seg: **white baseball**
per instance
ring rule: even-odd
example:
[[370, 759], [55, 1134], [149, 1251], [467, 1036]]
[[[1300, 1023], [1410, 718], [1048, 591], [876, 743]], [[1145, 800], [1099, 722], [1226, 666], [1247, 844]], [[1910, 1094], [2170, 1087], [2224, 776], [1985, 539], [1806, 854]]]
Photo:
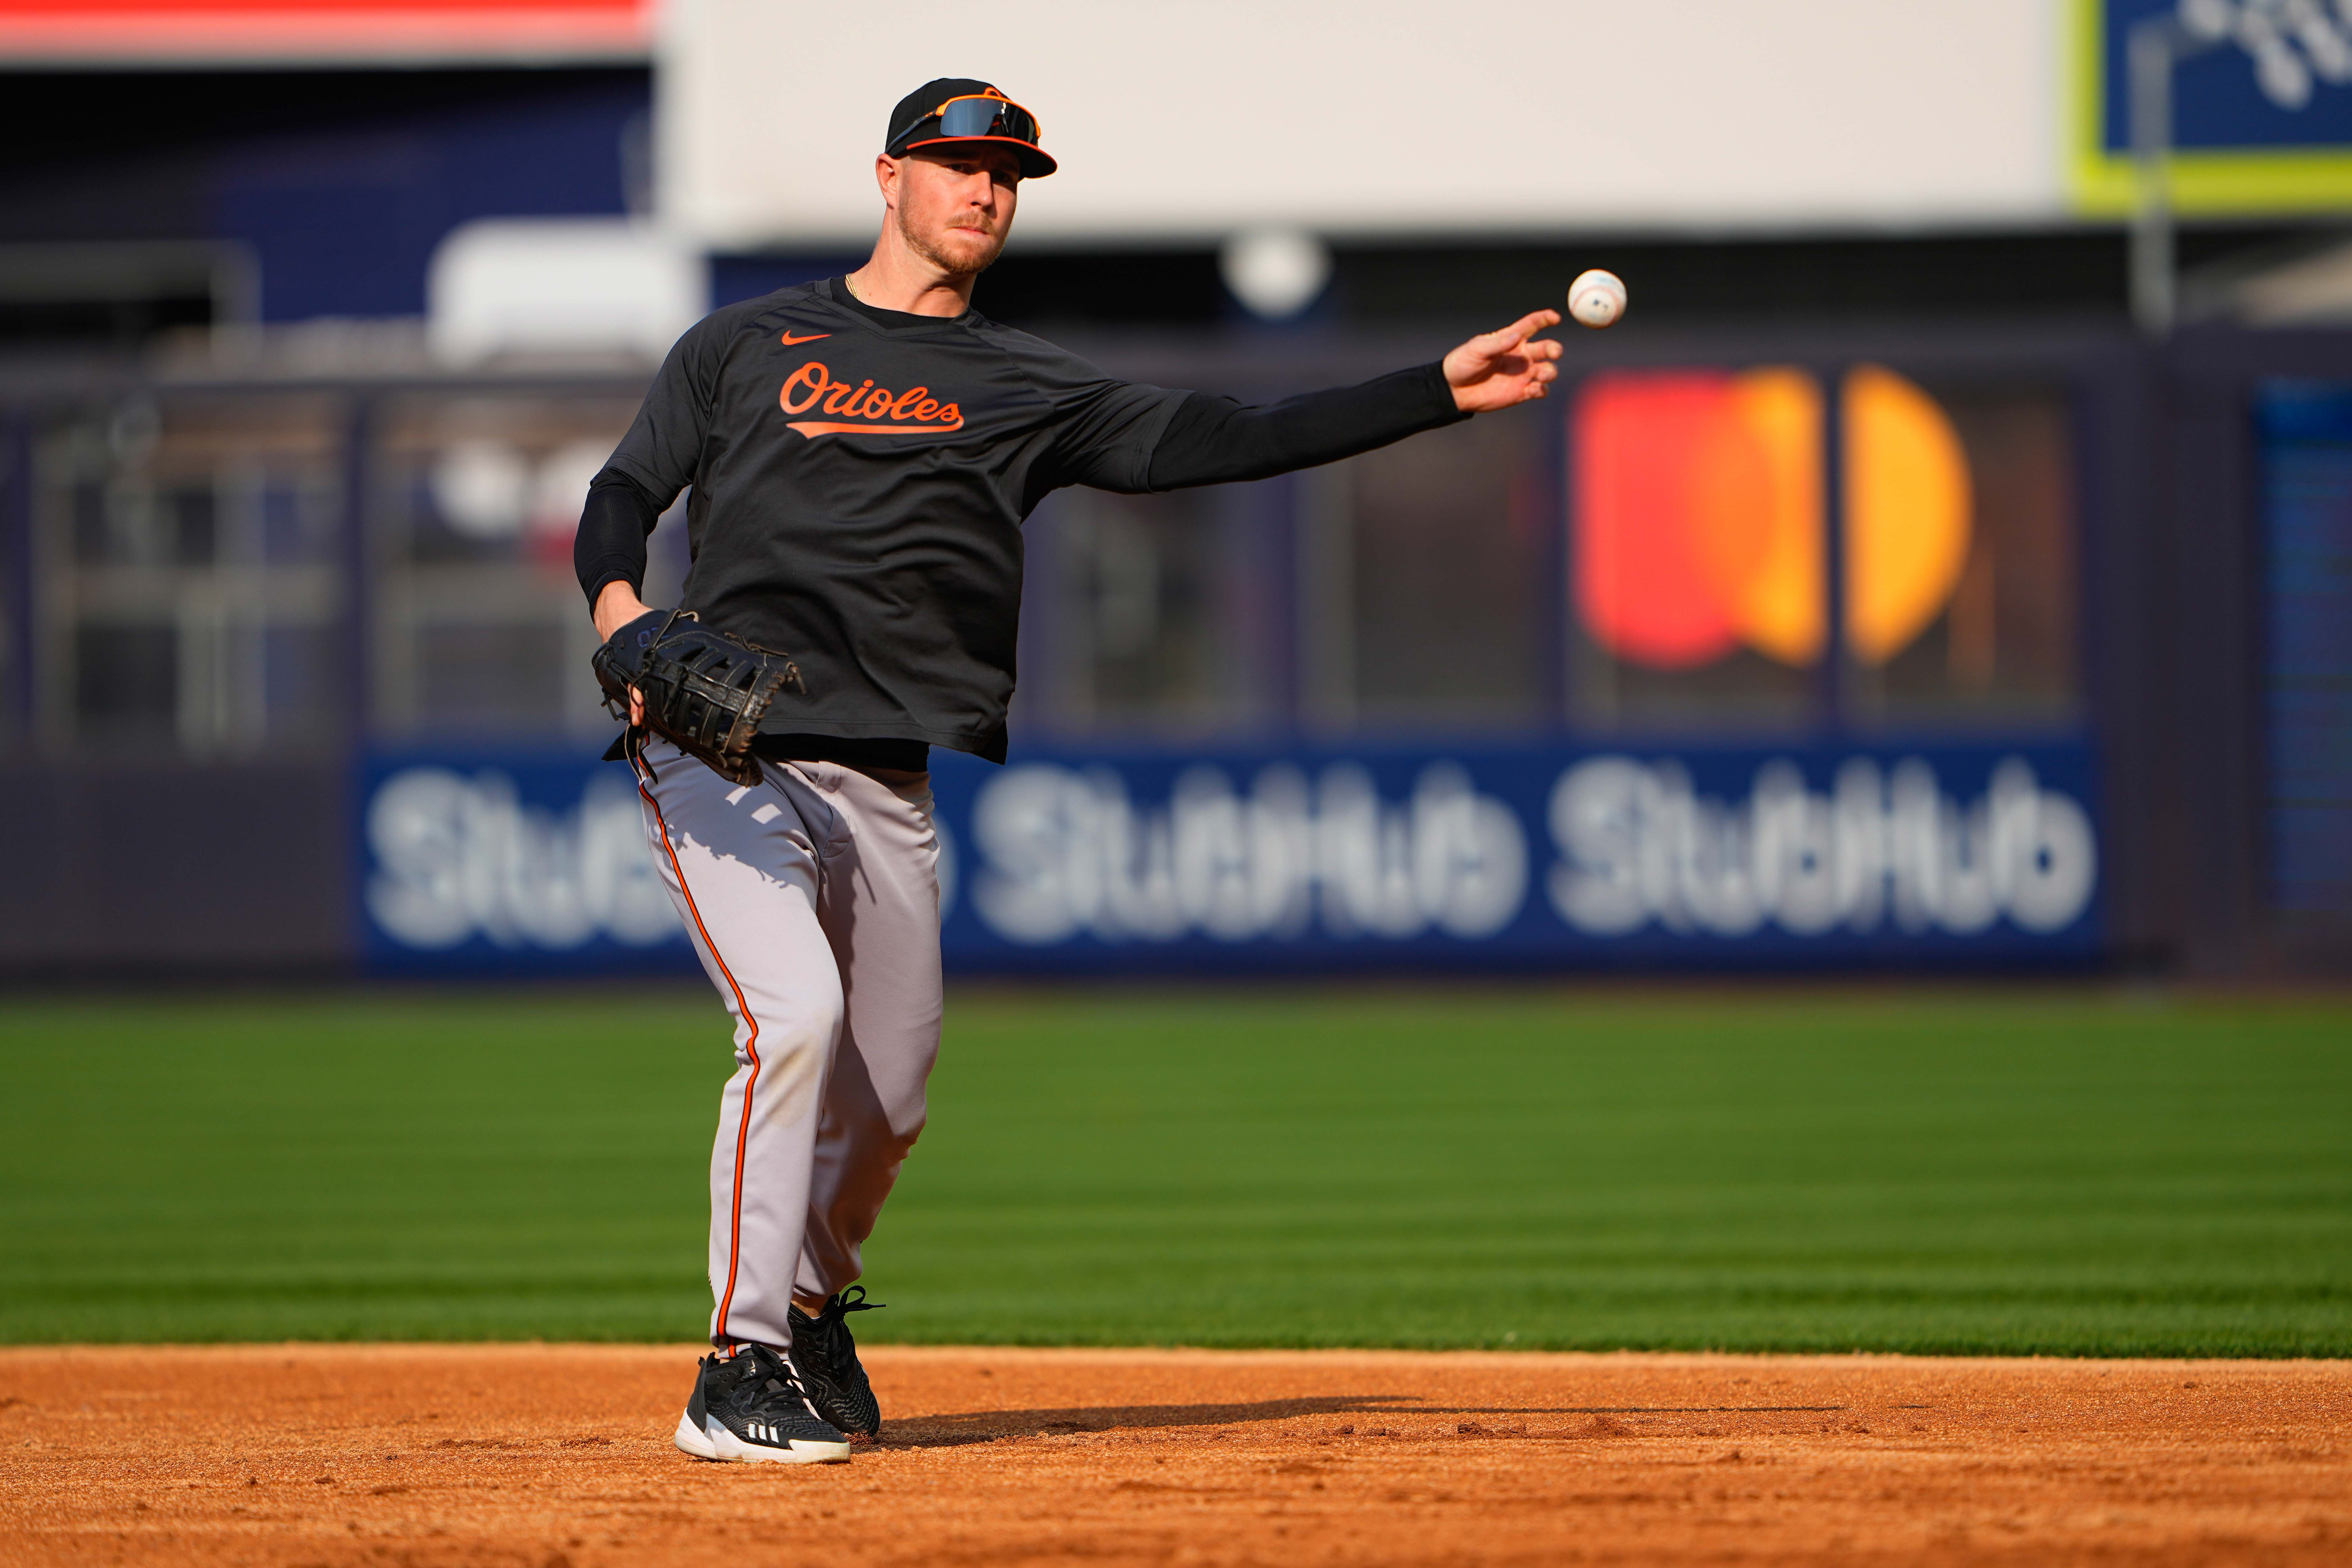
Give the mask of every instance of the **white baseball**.
[[1577, 276], [1568, 292], [1569, 310], [1575, 320], [1588, 328], [1598, 329], [1611, 326], [1623, 312], [1628, 299], [1624, 283], [1612, 272], [1595, 268]]

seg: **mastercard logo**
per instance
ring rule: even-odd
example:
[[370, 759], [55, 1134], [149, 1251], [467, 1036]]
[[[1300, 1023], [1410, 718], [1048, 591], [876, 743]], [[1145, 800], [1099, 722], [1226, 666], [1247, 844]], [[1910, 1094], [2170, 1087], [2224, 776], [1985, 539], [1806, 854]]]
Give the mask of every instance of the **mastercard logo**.
[[[1826, 626], [1822, 391], [1812, 374], [1791, 367], [1762, 367], [1746, 372], [1601, 373], [1584, 383], [1572, 413], [1576, 605], [1589, 636], [1615, 658], [1664, 670], [1702, 667], [1744, 647], [1788, 666], [1807, 666], [1822, 656]], [[1842, 385], [1845, 640], [1854, 657], [1874, 666], [1893, 658], [1936, 621], [1957, 588], [1970, 546], [1973, 489], [1965, 453], [1948, 416], [1929, 395], [1895, 372], [1867, 364], [1849, 371]]]

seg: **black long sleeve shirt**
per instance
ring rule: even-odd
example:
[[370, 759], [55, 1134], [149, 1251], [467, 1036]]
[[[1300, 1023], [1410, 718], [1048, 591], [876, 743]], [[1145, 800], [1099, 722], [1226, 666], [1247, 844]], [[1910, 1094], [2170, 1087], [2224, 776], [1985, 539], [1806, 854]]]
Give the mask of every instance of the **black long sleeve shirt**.
[[646, 540], [661, 513], [688, 485], [690, 568], [682, 602], [709, 624], [795, 656], [809, 689], [780, 700], [762, 728], [806, 750], [829, 741], [901, 766], [935, 743], [1003, 761], [1021, 584], [1020, 523], [1051, 489], [1077, 483], [1131, 494], [1255, 479], [1339, 459], [1464, 417], [1436, 364], [1255, 408], [1221, 397], [1118, 382], [1060, 349], [970, 312], [950, 319], [870, 308], [832, 279], [714, 312], [674, 347], [630, 431], [592, 486], [575, 543], [575, 569], [591, 603], [614, 580], [642, 587]]

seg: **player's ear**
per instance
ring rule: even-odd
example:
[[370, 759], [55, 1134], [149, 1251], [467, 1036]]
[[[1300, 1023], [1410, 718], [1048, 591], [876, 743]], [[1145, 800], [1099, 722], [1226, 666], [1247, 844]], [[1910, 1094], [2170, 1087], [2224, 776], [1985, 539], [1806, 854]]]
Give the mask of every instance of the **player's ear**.
[[899, 161], [886, 154], [877, 154], [875, 168], [877, 185], [887, 206], [895, 207], [898, 184], [900, 177]]

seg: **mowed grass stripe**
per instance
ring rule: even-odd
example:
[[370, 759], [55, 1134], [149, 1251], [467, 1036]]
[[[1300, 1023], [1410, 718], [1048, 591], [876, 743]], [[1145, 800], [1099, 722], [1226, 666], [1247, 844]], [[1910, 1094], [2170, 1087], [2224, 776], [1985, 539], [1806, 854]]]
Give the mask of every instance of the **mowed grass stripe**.
[[[2061, 989], [1653, 994], [1224, 988], [957, 995], [927, 1131], [868, 1256], [868, 1285], [892, 1310], [859, 1319], [862, 1337], [945, 1342], [1847, 1349], [1990, 1353], [2345, 1355], [2352, 1341], [2352, 1005], [2330, 1000], [2158, 1000]], [[0, 1340], [536, 1338], [691, 1340], [705, 1323], [704, 1196], [716, 1090], [729, 1066], [726, 1019], [707, 994], [532, 992], [19, 1001], [0, 1020]]]

